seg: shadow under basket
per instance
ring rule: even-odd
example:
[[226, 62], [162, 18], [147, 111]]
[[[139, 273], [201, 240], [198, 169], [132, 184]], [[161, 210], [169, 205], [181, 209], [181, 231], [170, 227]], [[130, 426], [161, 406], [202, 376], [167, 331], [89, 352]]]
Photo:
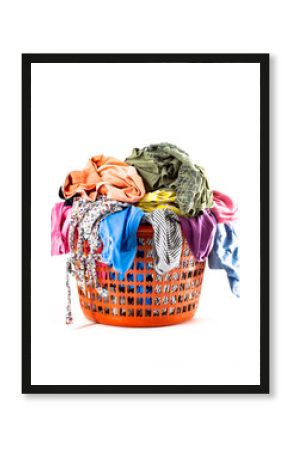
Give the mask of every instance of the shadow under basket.
[[134, 260], [133, 269], [126, 272], [123, 278], [112, 268], [102, 263], [97, 263], [96, 268], [99, 288], [86, 287], [84, 292], [79, 284], [78, 291], [81, 308], [85, 316], [90, 320], [104, 324], [131, 327], [147, 327], [171, 325], [180, 323], [193, 318], [198, 307], [205, 266], [205, 262], [196, 262], [187, 244], [186, 239], [183, 239], [182, 252], [179, 268], [173, 270], [161, 276], [154, 270], [153, 261], [153, 228], [148, 225], [140, 225], [138, 232], [138, 249]]

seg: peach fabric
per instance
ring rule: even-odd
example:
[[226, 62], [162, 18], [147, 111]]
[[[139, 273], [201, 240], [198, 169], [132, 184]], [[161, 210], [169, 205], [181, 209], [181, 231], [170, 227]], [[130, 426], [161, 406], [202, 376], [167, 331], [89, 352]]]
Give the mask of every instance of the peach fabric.
[[145, 190], [142, 178], [138, 174], [135, 168], [127, 164], [112, 157], [106, 157], [103, 155], [98, 155], [89, 159], [86, 168], [80, 171], [72, 171], [67, 176], [63, 187], [64, 197], [67, 199], [78, 193], [88, 200], [95, 201], [98, 195], [104, 195], [111, 199], [123, 202], [134, 203], [139, 201], [145, 194]]

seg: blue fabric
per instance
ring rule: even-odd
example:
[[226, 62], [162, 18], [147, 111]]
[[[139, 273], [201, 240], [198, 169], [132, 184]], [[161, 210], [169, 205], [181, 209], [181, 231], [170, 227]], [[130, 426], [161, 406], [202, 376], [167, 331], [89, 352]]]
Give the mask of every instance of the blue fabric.
[[123, 210], [112, 214], [111, 214], [103, 219], [100, 223], [99, 228], [99, 236], [103, 242], [102, 259], [104, 263], [111, 265], [123, 276], [132, 266], [137, 249], [137, 232], [142, 216], [143, 218], [144, 213], [140, 208], [131, 206]]
[[235, 230], [232, 224], [228, 223], [219, 223], [216, 230], [213, 248], [208, 258], [208, 264], [211, 269], [223, 269], [226, 271], [231, 290], [236, 297], [240, 297], [240, 284], [239, 267], [240, 269], [239, 259], [238, 242]]

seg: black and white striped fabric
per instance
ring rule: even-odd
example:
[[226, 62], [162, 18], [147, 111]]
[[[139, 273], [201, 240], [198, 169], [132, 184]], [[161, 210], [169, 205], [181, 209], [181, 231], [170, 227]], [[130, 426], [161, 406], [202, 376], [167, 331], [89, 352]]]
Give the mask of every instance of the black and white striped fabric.
[[153, 236], [153, 243], [155, 267], [156, 272], [162, 275], [163, 274], [179, 266], [182, 249], [182, 235], [181, 228], [178, 217], [174, 212], [168, 209], [157, 209], [150, 213], [146, 213], [143, 220], [151, 224], [153, 228], [154, 235]]

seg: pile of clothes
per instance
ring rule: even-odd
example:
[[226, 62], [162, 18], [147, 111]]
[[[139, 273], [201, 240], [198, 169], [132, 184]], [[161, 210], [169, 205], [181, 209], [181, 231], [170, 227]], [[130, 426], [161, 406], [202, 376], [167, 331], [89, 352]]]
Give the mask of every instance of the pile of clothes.
[[151, 224], [153, 231], [154, 268], [158, 274], [162, 275], [179, 266], [183, 239], [186, 239], [196, 261], [207, 261], [211, 269], [222, 269], [226, 271], [232, 292], [239, 298], [239, 259], [237, 237], [233, 223], [236, 219], [237, 208], [233, 201], [226, 195], [210, 189], [206, 174], [203, 168], [191, 162], [188, 154], [176, 146], [168, 143], [163, 143], [134, 149], [124, 162], [112, 157], [98, 155], [90, 158], [84, 170], [70, 172], [59, 190], [59, 196], [63, 199], [52, 208], [51, 221], [51, 255], [69, 254], [67, 262], [67, 287], [68, 291], [67, 324], [72, 322], [69, 278], [70, 274], [74, 275], [81, 285], [99, 288], [96, 273], [96, 262], [102, 262], [114, 268], [121, 278], [132, 267], [137, 249], [137, 231], [141, 223]]

